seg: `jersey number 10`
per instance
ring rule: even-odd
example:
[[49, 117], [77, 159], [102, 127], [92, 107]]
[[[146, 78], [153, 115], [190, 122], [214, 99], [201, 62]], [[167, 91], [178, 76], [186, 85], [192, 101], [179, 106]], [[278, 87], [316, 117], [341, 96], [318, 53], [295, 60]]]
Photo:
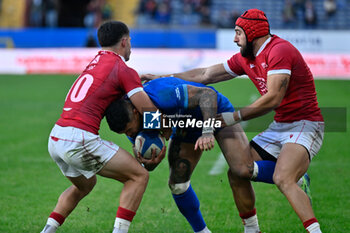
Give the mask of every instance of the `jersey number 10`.
[[66, 101], [68, 97], [73, 102], [79, 102], [85, 98], [88, 92], [88, 91], [92, 84], [94, 80], [93, 76], [89, 74], [86, 74], [78, 78], [71, 88], [66, 97]]

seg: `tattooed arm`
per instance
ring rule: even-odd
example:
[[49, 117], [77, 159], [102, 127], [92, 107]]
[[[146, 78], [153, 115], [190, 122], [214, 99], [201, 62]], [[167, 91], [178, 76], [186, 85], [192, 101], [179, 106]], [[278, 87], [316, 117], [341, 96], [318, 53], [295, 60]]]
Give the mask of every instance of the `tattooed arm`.
[[290, 75], [286, 74], [276, 74], [272, 75], [269, 75], [267, 81], [267, 93], [259, 98], [252, 104], [240, 110], [241, 117], [238, 116], [238, 111], [233, 114], [235, 120], [238, 120], [240, 118], [243, 120], [247, 120], [261, 116], [271, 111], [279, 106], [283, 99], [287, 90], [290, 78]]
[[[203, 118], [204, 121], [210, 119], [214, 120], [217, 112], [217, 95], [215, 91], [210, 88], [204, 87], [198, 87], [187, 85], [188, 95], [188, 108], [194, 108], [198, 106], [200, 107]], [[208, 150], [213, 149], [215, 140], [213, 132], [214, 132], [214, 129], [210, 127], [203, 127], [202, 131], [202, 135], [197, 141], [195, 145], [195, 150], [198, 148], [202, 150]]]
[[200, 107], [203, 118], [205, 120], [212, 118], [215, 118], [217, 111], [217, 95], [215, 91], [210, 88], [204, 87], [199, 87], [188, 85], [187, 84], [188, 96], [188, 108], [194, 108], [198, 106]]

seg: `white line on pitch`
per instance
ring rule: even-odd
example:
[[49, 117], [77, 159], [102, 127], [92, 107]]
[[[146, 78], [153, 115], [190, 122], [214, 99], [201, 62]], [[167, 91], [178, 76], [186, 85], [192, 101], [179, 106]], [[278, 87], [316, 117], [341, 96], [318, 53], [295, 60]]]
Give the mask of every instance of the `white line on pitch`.
[[221, 152], [218, 156], [218, 157], [211, 170], [209, 171], [209, 175], [216, 175], [220, 174], [224, 172], [226, 167], [227, 167], [227, 164], [225, 159], [222, 153]]

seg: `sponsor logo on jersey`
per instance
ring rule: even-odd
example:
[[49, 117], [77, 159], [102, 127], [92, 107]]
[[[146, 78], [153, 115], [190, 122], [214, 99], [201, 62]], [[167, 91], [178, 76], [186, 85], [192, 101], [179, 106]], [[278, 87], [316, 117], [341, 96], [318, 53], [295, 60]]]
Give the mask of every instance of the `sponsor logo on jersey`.
[[264, 69], [268, 68], [268, 65], [264, 62], [262, 63], [261, 64], [261, 65]]
[[267, 87], [266, 80], [264, 78], [256, 77], [255, 80], [257, 81], [258, 87], [260, 91], [262, 94], [266, 94], [268, 90], [267, 91]]
[[176, 97], [178, 100], [181, 100], [181, 96], [179, 88], [178, 87], [175, 89]]

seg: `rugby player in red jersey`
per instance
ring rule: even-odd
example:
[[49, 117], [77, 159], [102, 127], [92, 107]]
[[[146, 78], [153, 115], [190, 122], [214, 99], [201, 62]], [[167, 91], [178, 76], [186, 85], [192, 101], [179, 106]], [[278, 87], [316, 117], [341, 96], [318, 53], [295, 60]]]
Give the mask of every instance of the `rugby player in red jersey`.
[[[302, 222], [306, 230], [311, 233], [321, 233], [320, 226], [314, 214], [307, 194], [297, 185], [297, 181], [301, 179], [306, 172], [312, 159], [318, 152], [322, 144], [324, 132], [324, 124], [317, 100], [313, 76], [310, 70], [299, 51], [289, 42], [271, 34], [268, 21], [265, 13], [257, 9], [250, 9], [240, 16], [236, 21], [234, 42], [240, 47], [240, 52], [232, 56], [227, 62], [204, 68], [193, 69], [185, 72], [161, 76], [175, 76], [190, 81], [199, 82], [205, 84], [215, 83], [228, 80], [241, 75], [247, 75], [254, 84], [262, 96], [250, 105], [233, 113], [223, 113], [219, 118], [227, 125], [233, 125], [243, 120], [247, 120], [261, 116], [273, 110], [276, 112], [274, 120], [267, 129], [252, 139], [251, 144], [251, 154], [256, 162], [249, 168], [239, 167], [236, 171], [232, 170], [227, 173], [233, 190], [237, 207], [245, 225], [245, 233], [260, 232], [254, 206], [254, 193], [240, 184], [245, 181], [237, 177], [244, 177], [248, 168], [250, 170], [250, 179], [270, 183], [275, 183], [279, 189], [286, 197]], [[159, 77], [151, 74], [142, 76], [145, 79], [153, 79]]]
[[[53, 211], [50, 215], [42, 232], [49, 233], [55, 232], [82, 199], [92, 190], [96, 183], [96, 174], [122, 182], [124, 185], [120, 195], [119, 205], [114, 225], [113, 233], [126, 233], [140, 203], [148, 182], [149, 175], [146, 169], [129, 153], [115, 144], [101, 139], [98, 133], [101, 121], [103, 119], [106, 108], [115, 100], [122, 97], [126, 94], [139, 112], [157, 110], [143, 89], [140, 79], [136, 71], [126, 65], [125, 62], [129, 60], [131, 49], [129, 30], [124, 23], [116, 21], [109, 21], [100, 26], [98, 30], [98, 39], [102, 48], [77, 79], [67, 94], [61, 117], [57, 121], [50, 134], [48, 147], [51, 156], [66, 177], [71, 181], [72, 185], [61, 194]], [[148, 162], [157, 164], [165, 157], [165, 146], [158, 156]]]

